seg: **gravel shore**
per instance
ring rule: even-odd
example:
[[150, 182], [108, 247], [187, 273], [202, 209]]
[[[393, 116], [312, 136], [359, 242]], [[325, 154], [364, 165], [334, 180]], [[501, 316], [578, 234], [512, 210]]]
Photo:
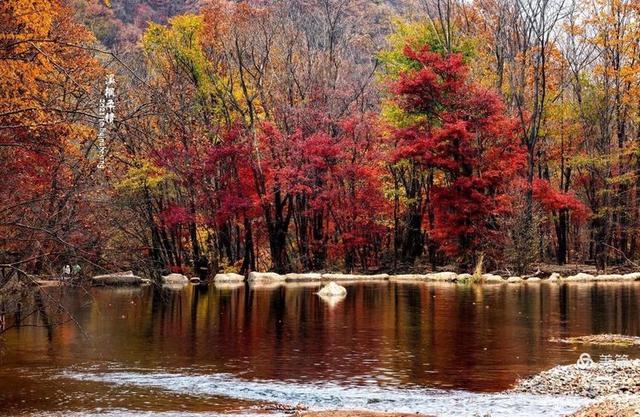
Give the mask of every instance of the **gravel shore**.
[[631, 394], [640, 395], [640, 359], [631, 360], [624, 357], [617, 358], [606, 358], [598, 362], [585, 361], [583, 365], [571, 365], [557, 366], [532, 377], [518, 381], [512, 391], [536, 394], [563, 395], [576, 395], [591, 398], [617, 394]]

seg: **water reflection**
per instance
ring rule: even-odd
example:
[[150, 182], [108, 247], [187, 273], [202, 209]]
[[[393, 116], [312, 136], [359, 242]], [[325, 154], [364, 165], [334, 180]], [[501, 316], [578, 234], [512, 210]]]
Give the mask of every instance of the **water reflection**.
[[[172, 288], [90, 289], [91, 303], [87, 303], [87, 294], [68, 288], [63, 295], [64, 302], [73, 313], [82, 329], [69, 322], [53, 329], [49, 336], [44, 328], [24, 326], [7, 334], [0, 360], [0, 409], [22, 410], [22, 401], [34, 393], [43, 397], [50, 383], [42, 382], [64, 370], [76, 366], [100, 369], [114, 365], [140, 368], [229, 374], [243, 379], [274, 380], [302, 383], [335, 381], [352, 386], [375, 384], [385, 386], [453, 388], [483, 392], [499, 391], [508, 388], [516, 379], [562, 363], [574, 362], [582, 350], [597, 355], [608, 351], [604, 348], [556, 344], [548, 339], [605, 332], [640, 335], [640, 283], [507, 285], [467, 286], [429, 283], [411, 284], [380, 282], [348, 285], [345, 299], [332, 305], [316, 295], [317, 283], [252, 287], [234, 284], [190, 285], [178, 290]], [[30, 409], [47, 410], [53, 405], [42, 399], [35, 405], [28, 399]], [[33, 370], [41, 380], [16, 373], [16, 369]], [[81, 382], [67, 382], [72, 389], [81, 389]], [[630, 349], [624, 352], [635, 358], [638, 353]], [[243, 405], [233, 402], [231, 408]]]

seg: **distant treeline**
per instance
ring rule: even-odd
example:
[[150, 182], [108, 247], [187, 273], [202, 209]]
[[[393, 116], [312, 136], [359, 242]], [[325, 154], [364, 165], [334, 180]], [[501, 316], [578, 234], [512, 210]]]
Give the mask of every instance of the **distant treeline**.
[[[218, 270], [396, 270], [454, 265], [468, 272], [481, 263], [488, 269], [506, 267], [521, 273], [536, 262], [593, 262], [599, 269], [639, 259], [640, 111], [640, 3], [629, 0], [605, 1], [522, 0], [381, 2], [370, 0], [297, 0], [245, 2], [97, 1], [4, 0], [0, 6], [0, 195], [0, 262], [31, 273], [45, 273], [71, 262], [84, 262], [85, 269], [187, 270], [205, 258]], [[99, 107], [108, 74], [115, 74], [115, 123], [106, 127], [105, 166], [100, 168]]]

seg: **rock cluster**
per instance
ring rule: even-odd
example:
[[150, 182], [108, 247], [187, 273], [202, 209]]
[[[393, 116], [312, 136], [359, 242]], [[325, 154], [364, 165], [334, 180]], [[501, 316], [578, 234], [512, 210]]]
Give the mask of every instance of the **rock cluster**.
[[640, 359], [631, 360], [630, 359], [594, 362], [587, 366], [571, 365], [557, 366], [532, 377], [518, 381], [512, 391], [536, 394], [559, 395], [576, 395], [591, 398], [615, 394], [640, 394]]
[[[595, 276], [590, 274], [581, 273], [563, 278], [557, 273], [553, 273], [547, 278], [543, 279], [537, 276], [522, 277], [518, 276], [503, 276], [487, 273], [479, 277], [466, 273], [458, 274], [454, 272], [436, 272], [421, 274], [400, 274], [396, 275], [380, 274], [353, 274], [331, 273], [289, 273], [284, 275], [272, 272], [250, 272], [248, 279], [249, 283], [268, 284], [291, 282], [350, 281], [379, 281], [386, 280], [394, 282], [456, 282], [461, 283], [478, 282], [489, 284], [494, 283], [501, 284], [505, 283], [516, 284], [532, 284], [544, 282], [588, 282], [627, 281], [640, 280], [640, 273], [600, 275]], [[245, 278], [241, 275], [232, 273], [216, 274], [214, 281], [219, 282], [242, 282]]]
[[610, 274], [594, 275], [586, 273], [580, 273], [566, 277], [564, 280], [570, 282], [597, 282], [620, 281], [631, 281], [640, 280], [640, 273], [634, 272], [635, 273], [619, 274]]
[[[478, 282], [488, 284], [534, 284], [544, 282], [610, 282], [615, 281], [624, 282], [640, 280], [640, 272], [621, 274], [593, 275], [586, 273], [578, 273], [564, 278], [554, 272], [547, 279], [536, 276], [523, 277], [517, 276], [502, 276], [488, 273], [477, 276], [466, 273], [458, 274], [454, 272], [436, 272], [421, 274], [400, 274], [396, 275], [378, 274], [308, 273], [289, 273], [284, 275], [273, 272], [254, 272], [249, 273], [247, 280], [251, 285], [278, 285], [287, 282], [305, 283], [309, 282], [348, 281], [376, 281], [409, 282], [444, 282], [461, 283]], [[136, 276], [130, 271], [92, 277], [94, 285], [138, 285], [149, 281]], [[215, 275], [214, 282], [219, 283], [241, 283], [245, 281], [245, 276], [235, 273], [220, 273]], [[184, 284], [190, 281], [185, 275], [173, 273], [163, 277], [163, 284]], [[191, 282], [199, 282], [199, 280], [191, 278]]]

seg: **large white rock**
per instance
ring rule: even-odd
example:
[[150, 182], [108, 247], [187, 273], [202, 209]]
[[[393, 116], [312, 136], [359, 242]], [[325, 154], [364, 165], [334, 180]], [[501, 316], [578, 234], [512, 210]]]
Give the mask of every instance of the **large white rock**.
[[578, 274], [570, 276], [565, 279], [567, 281], [572, 281], [585, 282], [594, 281], [595, 277], [593, 275], [585, 273], [578, 273]]
[[512, 276], [507, 279], [507, 283], [521, 283], [523, 282], [523, 278], [518, 276]]
[[482, 280], [486, 283], [505, 283], [506, 281], [501, 276], [487, 273], [482, 275]]
[[623, 275], [623, 279], [626, 280], [631, 281], [640, 280], [640, 272], [636, 272], [632, 273], [628, 273]]
[[258, 272], [252, 271], [254, 272], [250, 272], [248, 279], [249, 282], [261, 282], [265, 283], [270, 282], [285, 282], [286, 277], [277, 273], [271, 272]]
[[473, 276], [472, 274], [464, 273], [460, 274], [458, 274], [456, 278], [456, 281], [462, 283], [472, 282], [474, 277]]
[[214, 282], [214, 287], [219, 290], [232, 290], [240, 288], [243, 288], [245, 284], [242, 282], [223, 282], [218, 281]]
[[353, 280], [357, 279], [357, 276], [352, 274], [330, 273], [325, 273], [321, 275], [321, 276], [323, 280], [340, 281]]
[[621, 281], [624, 279], [622, 274], [602, 274], [595, 277], [596, 282], [597, 281]]
[[322, 274], [318, 273], [289, 273], [285, 275], [287, 282], [295, 282], [316, 281], [320, 281], [322, 278]]
[[114, 286], [139, 285], [144, 283], [144, 279], [138, 276], [134, 275], [132, 271], [125, 271], [121, 272], [117, 272], [108, 274], [97, 275], [92, 278], [92, 284], [98, 286], [102, 285], [109, 286]]
[[440, 281], [447, 281], [452, 282], [456, 280], [457, 278], [457, 274], [453, 272], [438, 272], [436, 273], [431, 273], [427, 274], [427, 280]]
[[541, 278], [537, 277], [530, 277], [526, 279], [526, 283], [539, 283], [541, 282]]
[[322, 279], [330, 281], [356, 281], [379, 280], [384, 280], [389, 278], [389, 274], [375, 274], [371, 275], [363, 274], [352, 274], [330, 273], [322, 274]]
[[554, 282], [558, 281], [561, 277], [559, 273], [555, 272], [548, 277], [548, 281], [553, 282]]
[[171, 284], [180, 284], [185, 283], [185, 284], [189, 282], [189, 279], [184, 275], [176, 273], [172, 273], [170, 274], [162, 277], [164, 283]]
[[345, 296], [347, 292], [345, 287], [339, 285], [332, 281], [326, 285], [318, 291], [318, 295], [325, 297], [332, 296]]
[[243, 282], [245, 278], [243, 275], [235, 273], [217, 273], [214, 278], [214, 282]]
[[427, 279], [427, 275], [425, 274], [400, 274], [398, 275], [390, 275], [389, 277], [389, 281], [393, 281], [397, 282], [402, 281], [423, 281]]
[[368, 274], [370, 275], [365, 274], [361, 275], [357, 275], [358, 279], [365, 280], [386, 280], [390, 277], [388, 276], [390, 275], [382, 273], [384, 274]]

